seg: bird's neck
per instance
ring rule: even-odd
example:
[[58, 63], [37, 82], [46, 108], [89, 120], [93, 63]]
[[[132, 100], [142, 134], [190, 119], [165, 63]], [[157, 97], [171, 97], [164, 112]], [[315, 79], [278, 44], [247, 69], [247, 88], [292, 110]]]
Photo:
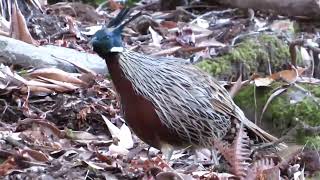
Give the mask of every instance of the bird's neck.
[[106, 63], [111, 77], [114, 82], [120, 81], [122, 72], [121, 70], [120, 65], [119, 59], [120, 61], [120, 54], [118, 53], [109, 53], [105, 55], [105, 59], [104, 57]]
[[130, 88], [131, 84], [125, 76], [121, 68], [120, 63], [120, 53], [108, 53], [105, 59], [107, 59], [106, 62], [108, 69], [114, 85], [118, 93], [122, 96], [128, 94], [125, 92], [129, 90], [127, 89]]

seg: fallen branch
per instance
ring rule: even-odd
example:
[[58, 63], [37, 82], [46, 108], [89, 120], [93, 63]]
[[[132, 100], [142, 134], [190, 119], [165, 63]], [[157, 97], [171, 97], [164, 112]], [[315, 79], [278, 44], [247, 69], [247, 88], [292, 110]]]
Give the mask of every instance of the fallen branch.
[[320, 17], [320, 4], [319, 0], [280, 0], [282, 1], [276, 0], [258, 0], [260, 1], [254, 0], [221, 0], [218, 2], [225, 4], [235, 7], [247, 9], [248, 8], [250, 8], [258, 10], [270, 10], [283, 15], [294, 16], [302, 16], [310, 18], [319, 19]]
[[[0, 63], [18, 65], [24, 67], [31, 67], [39, 68], [46, 67], [55, 67], [68, 72], [76, 72], [77, 68], [70, 62], [74, 62], [82, 67], [87, 68], [97, 73], [103, 74], [107, 74], [107, 69], [104, 60], [98, 56], [94, 54], [90, 54], [85, 52], [79, 52], [79, 51], [67, 48], [54, 46], [50, 45], [37, 47], [12, 38], [5, 37], [0, 35]], [[61, 59], [66, 59], [69, 61], [64, 61]]]

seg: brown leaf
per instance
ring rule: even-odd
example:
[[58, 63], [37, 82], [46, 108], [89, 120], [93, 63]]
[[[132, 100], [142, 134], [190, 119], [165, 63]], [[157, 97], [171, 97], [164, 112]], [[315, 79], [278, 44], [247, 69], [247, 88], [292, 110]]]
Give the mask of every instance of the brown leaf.
[[27, 93], [29, 91], [33, 93], [37, 94], [41, 93], [50, 94], [54, 92], [53, 90], [43, 87], [35, 86], [24, 86], [19, 90], [23, 93]]
[[258, 77], [259, 78], [255, 78], [253, 81], [255, 85], [255, 86], [259, 87], [264, 86], [268, 86], [275, 80], [269, 77], [262, 78]]
[[62, 70], [55, 68], [40, 68], [42, 69], [38, 69], [28, 74], [32, 77], [36, 77], [40, 76], [46, 78], [59, 81], [71, 83], [78, 84], [84, 84], [84, 82], [76, 77], [75, 77], [71, 74]]
[[60, 92], [66, 92], [71, 90], [69, 89], [68, 89], [59, 85], [55, 84], [50, 84], [41, 82], [39, 81], [32, 80], [24, 82], [27, 86], [28, 84], [28, 87], [30, 87], [34, 86], [34, 88], [37, 87], [41, 87], [49, 89]]
[[15, 158], [11, 156], [8, 159], [1, 164], [0, 165], [0, 176], [2, 176], [6, 175], [9, 171], [9, 170], [13, 169], [17, 167], [15, 160]]
[[113, 0], [109, 0], [109, 6], [112, 10], [116, 10], [124, 8], [123, 7], [123, 6], [117, 2]]
[[238, 93], [242, 86], [242, 76], [241, 74], [236, 82], [231, 88], [229, 93], [232, 98], [236, 95], [237, 91]]
[[71, 139], [74, 140], [89, 140], [94, 141], [92, 140], [96, 141], [100, 139], [100, 138], [88, 132], [82, 131], [73, 131], [70, 130], [66, 131], [66, 136]]
[[96, 149], [96, 154], [98, 159], [103, 162], [105, 162], [109, 165], [113, 164], [112, 163], [112, 158], [109, 156], [104, 155], [102, 154], [97, 150]]
[[283, 179], [280, 176], [280, 169], [276, 167], [277, 168], [273, 168], [267, 169], [261, 172], [257, 178], [255, 179], [258, 180], [278, 180]]
[[156, 175], [156, 179], [159, 180], [184, 180], [183, 176], [182, 178], [181, 175], [175, 172], [160, 172], [160, 173]]
[[293, 68], [289, 70], [285, 70], [272, 74], [270, 77], [274, 80], [283, 80], [289, 83], [293, 83], [297, 80], [298, 76], [299, 76], [307, 69], [299, 67], [298, 68], [292, 67]]
[[86, 119], [87, 115], [91, 113], [91, 107], [86, 107], [82, 109], [81, 109], [78, 115], [77, 114], [77, 118], [81, 120], [81, 122], [84, 122]]
[[67, 89], [67, 91], [70, 90], [75, 90], [79, 88], [79, 87], [74, 85], [70, 83], [60, 81], [54, 80], [47, 78], [39, 77], [39, 79], [42, 79], [47, 81], [53, 84], [55, 84], [59, 86]]
[[45, 154], [39, 151], [34, 150], [30, 149], [24, 149], [21, 153], [22, 155], [27, 154], [34, 159], [38, 161], [45, 162], [49, 161], [49, 159], [48, 155]]
[[47, 120], [39, 119], [35, 119], [27, 118], [18, 122], [19, 126], [21, 124], [28, 124], [32, 123], [40, 125], [44, 127], [46, 127], [51, 130], [52, 133], [56, 135], [56, 136], [60, 138], [64, 138], [65, 137], [65, 133], [59, 129], [56, 125], [52, 123]]
[[171, 21], [163, 21], [159, 24], [161, 24], [161, 28], [165, 28], [170, 29], [178, 27], [177, 26], [177, 22]]
[[161, 50], [152, 54], [154, 56], [162, 56], [169, 55], [173, 54], [180, 49], [182, 48], [179, 46], [174, 46], [174, 47], [167, 49]]
[[33, 39], [27, 27], [27, 25], [23, 15], [20, 10], [16, 3], [17, 2], [13, 3], [12, 13], [11, 20], [11, 36], [16, 39], [23, 41], [27, 43], [35, 45], [39, 45], [37, 41]]
[[285, 70], [278, 72], [266, 77], [260, 77], [256, 75], [255, 74], [252, 78], [254, 82], [257, 87], [264, 86], [268, 86], [274, 81], [282, 80], [288, 83], [294, 83], [297, 79], [298, 77], [302, 75], [302, 73], [307, 69], [305, 68], [297, 67], [299, 68], [291, 67], [293, 68], [289, 70]]

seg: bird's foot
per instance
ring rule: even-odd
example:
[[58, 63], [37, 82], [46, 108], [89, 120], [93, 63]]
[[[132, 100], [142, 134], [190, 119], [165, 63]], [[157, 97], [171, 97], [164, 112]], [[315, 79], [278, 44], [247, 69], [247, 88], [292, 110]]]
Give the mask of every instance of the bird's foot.
[[165, 160], [169, 162], [173, 154], [174, 149], [172, 145], [167, 144], [163, 144], [161, 147], [161, 151], [163, 155]]

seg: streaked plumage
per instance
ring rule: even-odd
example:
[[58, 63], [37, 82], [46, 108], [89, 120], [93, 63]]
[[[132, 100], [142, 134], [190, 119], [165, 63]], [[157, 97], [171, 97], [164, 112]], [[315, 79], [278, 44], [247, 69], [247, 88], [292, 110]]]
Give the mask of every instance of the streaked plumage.
[[[173, 129], [178, 135], [182, 139], [193, 145], [198, 146], [207, 147], [212, 146], [213, 139], [224, 137], [231, 127], [231, 119], [234, 118], [238, 119], [254, 131], [264, 131], [246, 119], [243, 113], [233, 101], [229, 94], [214, 78], [200, 70], [196, 66], [186, 63], [181, 59], [170, 59], [153, 57], [130, 51], [125, 49], [120, 55], [119, 62], [121, 68], [125, 76], [132, 84], [137, 94], [141, 95], [150, 101], [156, 107], [156, 111], [162, 123], [166, 125], [169, 129]], [[265, 139], [273, 139], [271, 135], [262, 138]]]
[[[114, 84], [121, 98], [121, 103], [126, 121], [138, 136], [147, 143], [164, 151], [169, 147], [184, 147], [190, 145], [197, 147], [211, 147], [214, 140], [223, 138], [230, 130], [233, 124], [232, 122], [243, 123], [249, 129], [262, 139], [266, 141], [272, 141], [277, 139], [266, 132], [247, 119], [241, 110], [234, 102], [226, 90], [211, 76], [181, 59], [160, 57], [153, 57], [124, 49], [118, 52], [121, 42], [120, 34], [124, 25], [120, 25], [111, 32], [105, 29], [100, 30], [93, 39], [93, 45], [94, 49], [99, 55], [105, 59]], [[123, 12], [120, 18], [123, 18]]]

